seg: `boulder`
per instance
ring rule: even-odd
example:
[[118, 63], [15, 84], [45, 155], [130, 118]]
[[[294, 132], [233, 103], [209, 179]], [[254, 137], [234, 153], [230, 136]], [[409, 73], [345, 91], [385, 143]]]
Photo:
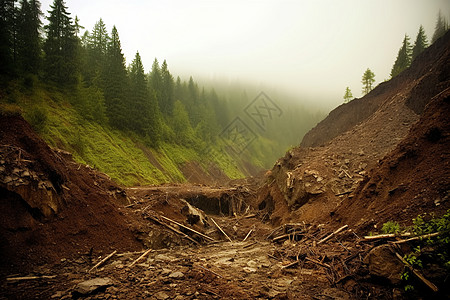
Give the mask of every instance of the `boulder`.
[[390, 245], [381, 245], [371, 250], [365, 258], [364, 261], [369, 267], [369, 271], [371, 275], [382, 277], [387, 279], [393, 284], [399, 284], [401, 281], [401, 275], [404, 269], [404, 265], [399, 260], [393, 252], [390, 247]]

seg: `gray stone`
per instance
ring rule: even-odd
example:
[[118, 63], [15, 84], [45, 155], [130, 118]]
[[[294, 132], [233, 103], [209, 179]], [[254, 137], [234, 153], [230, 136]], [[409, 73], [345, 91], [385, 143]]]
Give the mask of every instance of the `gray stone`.
[[171, 273], [168, 277], [171, 278], [176, 279], [180, 279], [184, 278], [184, 274], [181, 272], [178, 271], [176, 272]]
[[74, 292], [76, 294], [87, 295], [92, 294], [97, 292], [103, 288], [105, 289], [109, 286], [113, 286], [113, 282], [110, 278], [107, 277], [103, 278], [97, 278], [85, 281], [80, 283], [75, 287]]

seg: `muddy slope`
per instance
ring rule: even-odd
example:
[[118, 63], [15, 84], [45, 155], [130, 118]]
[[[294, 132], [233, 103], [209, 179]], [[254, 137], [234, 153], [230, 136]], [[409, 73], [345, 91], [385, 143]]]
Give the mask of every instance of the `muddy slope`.
[[[260, 210], [266, 211], [272, 224], [280, 224], [287, 221], [328, 222], [340, 205], [355, 195], [359, 186], [365, 183], [365, 177], [371, 169], [378, 168], [378, 162], [396, 148], [398, 144], [407, 137], [413, 125], [420, 120], [424, 105], [441, 92], [450, 87], [450, 32], [425, 51], [422, 55], [417, 58], [411, 67], [393, 80], [380, 85], [366, 96], [339, 107], [305, 137], [302, 146], [292, 149], [278, 161], [266, 177], [266, 183], [260, 191], [258, 198]], [[365, 212], [365, 217], [373, 218], [373, 212]], [[435, 153], [433, 159], [439, 161], [440, 153]], [[304, 145], [322, 145], [306, 149]]]
[[141, 245], [135, 239], [132, 233], [132, 221], [120, 211], [117, 204], [128, 202], [125, 192], [114, 183], [104, 174], [95, 171], [88, 166], [78, 164], [72, 160], [69, 153], [52, 149], [39, 137], [21, 116], [0, 116], [0, 241], [0, 274], [9, 270], [24, 271], [30, 269], [35, 265], [70, 257], [76, 252], [94, 255], [109, 251], [111, 247], [121, 249], [141, 249]]
[[[428, 212], [433, 212], [441, 216], [450, 206], [450, 88], [447, 89], [435, 97], [427, 106], [419, 122], [415, 124], [406, 138], [371, 171], [354, 193], [354, 198], [346, 199], [336, 211], [335, 220], [358, 227], [365, 227], [383, 223], [389, 220], [402, 220], [409, 221], [419, 213]], [[374, 220], [366, 218], [370, 215], [374, 216]]]

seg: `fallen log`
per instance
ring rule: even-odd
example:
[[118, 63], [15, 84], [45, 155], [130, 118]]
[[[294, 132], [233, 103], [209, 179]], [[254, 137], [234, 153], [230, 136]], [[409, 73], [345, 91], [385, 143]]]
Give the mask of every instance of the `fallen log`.
[[348, 225], [345, 225], [341, 227], [329, 235], [318, 242], [317, 244], [320, 244], [326, 241], [337, 234], [342, 231], [348, 227]]
[[401, 255], [396, 252], [395, 253], [396, 255], [399, 260], [407, 267], [412, 271], [412, 273], [426, 285], [434, 292], [437, 292], [438, 290], [437, 286], [435, 285], [427, 279], [420, 273], [411, 266]]
[[97, 268], [102, 265], [113, 256], [117, 253], [117, 250], [114, 251], [110, 254], [107, 256], [102, 260], [92, 267], [89, 271], [90, 272], [96, 268]]
[[131, 267], [146, 256], [147, 254], [151, 252], [152, 249], [150, 249], [148, 250], [134, 261], [128, 266]]
[[166, 217], [161, 215], [160, 217], [179, 226], [190, 231], [199, 235], [211, 241], [215, 241], [214, 239], [193, 229], [186, 226], [182, 224], [170, 219]]
[[214, 224], [227, 239], [231, 242], [233, 241], [231, 239], [222, 229], [215, 221], [211, 216], [211, 219]]

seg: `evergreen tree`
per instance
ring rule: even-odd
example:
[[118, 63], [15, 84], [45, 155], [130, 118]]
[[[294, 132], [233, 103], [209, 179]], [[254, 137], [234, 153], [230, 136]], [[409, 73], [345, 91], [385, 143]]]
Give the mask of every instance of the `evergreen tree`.
[[185, 107], [181, 101], [177, 100], [174, 104], [172, 123], [172, 126], [175, 133], [176, 140], [179, 144], [187, 146], [193, 141], [194, 137], [194, 131], [190, 123], [188, 114]]
[[160, 69], [158, 60], [155, 58], [153, 62], [151, 71], [149, 75], [149, 87], [151, 92], [155, 94], [155, 96], [160, 104], [162, 92], [162, 78], [161, 71]]
[[41, 41], [40, 32], [42, 24], [40, 18], [42, 14], [39, 1], [35, 0], [28, 1], [26, 0], [21, 0], [21, 7], [17, 24], [18, 28], [17, 33], [17, 54], [19, 67], [22, 73], [27, 73], [38, 74], [41, 66]]
[[368, 67], [367, 69], [364, 73], [362, 78], [363, 90], [362, 90], [364, 95], [368, 94], [373, 88], [372, 86], [375, 81], [375, 75]]
[[16, 18], [17, 10], [15, 6], [16, 0], [0, 0], [0, 74], [9, 75], [7, 76], [13, 75], [14, 71], [16, 49], [15, 45], [16, 41]]
[[421, 25], [419, 29], [419, 31], [416, 38], [412, 52], [412, 61], [421, 53], [427, 48], [428, 44], [427, 38], [422, 25]]
[[91, 33], [88, 37], [85, 49], [86, 53], [86, 64], [84, 67], [84, 78], [88, 83], [97, 85], [99, 87], [103, 88], [105, 79], [103, 75], [104, 69], [106, 66], [106, 60], [107, 48], [109, 41], [109, 37], [106, 29], [106, 25], [101, 18], [95, 25]]
[[46, 78], [59, 84], [73, 84], [77, 82], [78, 55], [77, 57], [78, 40], [75, 34], [75, 28], [72, 22], [72, 20], [63, 0], [54, 0], [53, 5], [50, 6], [51, 9], [50, 14], [47, 18], [49, 22], [44, 28], [45, 28], [47, 35], [44, 45], [45, 58], [44, 65], [45, 74]]
[[448, 25], [447, 21], [440, 11], [439, 11], [437, 20], [436, 22], [435, 31], [432, 38], [432, 43], [433, 43], [438, 39], [444, 35], [448, 29]]
[[121, 45], [118, 32], [115, 25], [112, 30], [106, 57], [105, 79], [104, 98], [105, 96], [106, 113], [112, 126], [120, 129], [124, 129], [128, 126], [127, 117], [132, 117], [128, 112], [130, 108], [127, 101], [128, 79], [124, 56], [122, 52]]
[[408, 35], [405, 34], [405, 35], [402, 46], [399, 50], [396, 60], [391, 71], [391, 76], [392, 78], [396, 76], [409, 67], [411, 63], [412, 49], [410, 44]]
[[351, 91], [349, 87], [346, 87], [345, 93], [343, 99], [344, 97], [344, 103], [346, 103], [350, 102], [353, 98], [353, 96]]
[[168, 116], [172, 115], [173, 111], [174, 99], [174, 81], [173, 77], [169, 71], [166, 60], [164, 60], [161, 69], [162, 88], [161, 95], [159, 101], [159, 106], [161, 111], [164, 115]]

